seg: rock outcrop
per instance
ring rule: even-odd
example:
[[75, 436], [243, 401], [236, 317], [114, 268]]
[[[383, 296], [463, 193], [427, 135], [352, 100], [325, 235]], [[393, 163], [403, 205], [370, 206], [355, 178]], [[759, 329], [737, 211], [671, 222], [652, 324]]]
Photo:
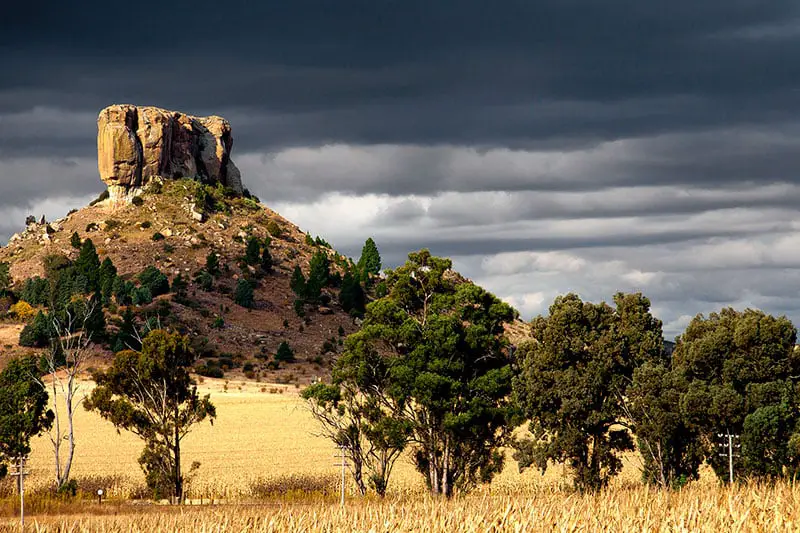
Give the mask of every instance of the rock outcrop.
[[212, 184], [220, 183], [241, 194], [243, 190], [240, 173], [230, 157], [233, 142], [230, 124], [219, 116], [196, 117], [155, 107], [140, 107], [124, 104], [109, 106], [101, 111], [98, 118], [98, 169], [102, 180], [108, 187], [110, 198], [114, 201], [128, 201], [138, 194], [154, 178], [168, 179], [189, 178]]

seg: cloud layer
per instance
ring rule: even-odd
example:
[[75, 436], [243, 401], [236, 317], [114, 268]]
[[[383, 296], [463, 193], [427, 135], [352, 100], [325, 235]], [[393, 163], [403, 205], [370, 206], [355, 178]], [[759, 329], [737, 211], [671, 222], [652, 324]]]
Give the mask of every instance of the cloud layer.
[[102, 3], [16, 3], [0, 20], [0, 82], [0, 238], [20, 228], [27, 212], [60, 214], [94, 196], [101, 188], [95, 165], [95, 119], [99, 109], [115, 101], [158, 105], [196, 114], [218, 113], [231, 120], [236, 138], [234, 156], [248, 186], [273, 208], [355, 256], [365, 238], [374, 235], [389, 265], [401, 262], [407, 251], [425, 246], [454, 258], [458, 269], [520, 307], [526, 317], [545, 311], [555, 295], [572, 290], [591, 300], [608, 299], [617, 290], [643, 290], [651, 299], [670, 336], [679, 333], [691, 316], [727, 305], [756, 306], [800, 320], [797, 202], [800, 198], [800, 64], [800, 8], [795, 1], [675, 1], [668, 4], [626, 1], [391, 1], [218, 3], [202, 0], [164, 4], [144, 0], [129, 20], [117, 19]]

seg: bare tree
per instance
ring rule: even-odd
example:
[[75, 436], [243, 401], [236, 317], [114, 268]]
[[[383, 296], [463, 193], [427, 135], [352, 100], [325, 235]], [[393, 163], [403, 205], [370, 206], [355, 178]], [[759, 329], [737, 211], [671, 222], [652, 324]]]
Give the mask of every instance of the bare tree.
[[92, 335], [87, 331], [86, 324], [95, 311], [99, 303], [93, 300], [86, 303], [85, 308], [79, 313], [69, 310], [65, 310], [65, 317], [61, 320], [55, 316], [51, 317], [53, 329], [50, 347], [42, 359], [45, 370], [50, 379], [49, 385], [42, 380], [42, 385], [50, 389], [54, 415], [53, 425], [48, 433], [54, 452], [56, 490], [63, 488], [69, 481], [76, 443], [74, 428], [74, 416], [76, 407], [80, 405], [85, 397], [78, 379], [91, 353]]

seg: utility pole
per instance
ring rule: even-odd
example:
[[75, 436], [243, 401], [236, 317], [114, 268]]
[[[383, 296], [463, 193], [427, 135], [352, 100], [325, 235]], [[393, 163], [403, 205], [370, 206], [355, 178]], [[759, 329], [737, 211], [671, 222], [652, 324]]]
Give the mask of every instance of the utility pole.
[[24, 531], [25, 524], [24, 513], [24, 477], [30, 473], [25, 471], [25, 463], [26, 459], [23, 455], [18, 458], [18, 463], [16, 466], [16, 471], [11, 473], [12, 476], [18, 476], [18, 484], [20, 499], [20, 522], [22, 530]]
[[346, 472], [347, 462], [345, 454], [346, 446], [344, 445], [339, 446], [341, 453], [339, 457], [340, 461], [339, 463], [335, 463], [335, 466], [341, 466], [341, 489], [340, 506], [344, 509], [345, 501], [345, 476]]
[[729, 468], [729, 482], [733, 485], [734, 477], [734, 457], [739, 457], [739, 454], [733, 450], [741, 448], [741, 444], [734, 444], [734, 439], [739, 439], [739, 435], [732, 434], [728, 429], [725, 433], [718, 433], [718, 438], [722, 439], [722, 442], [717, 445], [725, 451], [719, 453], [720, 456], [728, 458]]

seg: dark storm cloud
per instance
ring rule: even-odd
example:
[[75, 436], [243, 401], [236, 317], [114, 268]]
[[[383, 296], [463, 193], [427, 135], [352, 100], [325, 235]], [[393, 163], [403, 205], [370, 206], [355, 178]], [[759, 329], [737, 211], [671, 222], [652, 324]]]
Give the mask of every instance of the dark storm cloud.
[[234, 157], [250, 190], [300, 224], [356, 255], [365, 236], [376, 235], [387, 264], [401, 262], [408, 250], [428, 246], [436, 253], [454, 256], [457, 266], [529, 314], [541, 313], [555, 294], [574, 289], [590, 300], [606, 299], [617, 290], [643, 290], [653, 298], [670, 334], [678, 333], [692, 314], [726, 305], [759, 305], [800, 319], [793, 297], [800, 289], [800, 239], [794, 239], [800, 185], [800, 4], [788, 1], [729, 0], [653, 2], [626, 0], [552, 0], [548, 1], [406, 0], [218, 2], [207, 0], [132, 3], [123, 14], [106, 2], [18, 2], [5, 7], [0, 20], [0, 196], [0, 237], [15, 231], [28, 211], [54, 213], [92, 196], [100, 188], [94, 157], [97, 112], [114, 102], [157, 105], [199, 115], [220, 114], [232, 122], [235, 140]]

